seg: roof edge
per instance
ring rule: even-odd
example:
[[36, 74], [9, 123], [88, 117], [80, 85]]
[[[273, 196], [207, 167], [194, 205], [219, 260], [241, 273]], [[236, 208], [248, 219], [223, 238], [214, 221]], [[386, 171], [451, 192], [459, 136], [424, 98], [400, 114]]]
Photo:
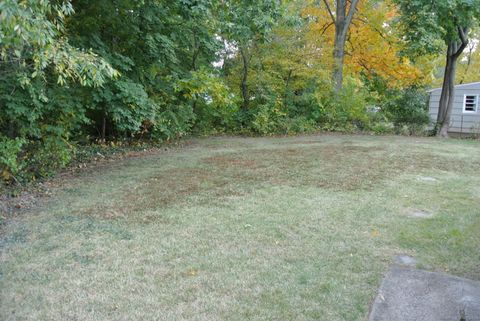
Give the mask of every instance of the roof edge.
[[[472, 82], [463, 84], [459, 84], [454, 86], [455, 88], [464, 86], [476, 84], [480, 84], [480, 81], [476, 81], [478, 82]], [[441, 90], [443, 88], [441, 87], [437, 87], [439, 88], [435, 88], [425, 91], [428, 92], [432, 92], [437, 90]]]

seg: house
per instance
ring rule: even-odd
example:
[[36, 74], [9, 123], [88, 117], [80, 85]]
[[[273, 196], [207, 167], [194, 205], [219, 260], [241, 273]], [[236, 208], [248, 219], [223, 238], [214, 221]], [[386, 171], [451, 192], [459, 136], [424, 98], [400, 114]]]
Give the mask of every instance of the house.
[[[454, 98], [451, 115], [449, 132], [454, 133], [468, 133], [466, 134], [480, 133], [480, 81], [471, 83], [455, 85]], [[429, 91], [429, 114], [431, 122], [436, 123], [439, 105], [441, 93], [441, 88], [436, 88]]]

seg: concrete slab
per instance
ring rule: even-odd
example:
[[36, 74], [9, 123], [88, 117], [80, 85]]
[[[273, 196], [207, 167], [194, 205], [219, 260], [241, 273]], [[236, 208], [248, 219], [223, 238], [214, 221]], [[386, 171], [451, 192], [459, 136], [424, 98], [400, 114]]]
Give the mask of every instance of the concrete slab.
[[372, 307], [369, 319], [371, 321], [480, 321], [480, 282], [461, 278], [445, 274], [429, 272], [406, 267], [394, 266], [388, 273], [383, 281]]

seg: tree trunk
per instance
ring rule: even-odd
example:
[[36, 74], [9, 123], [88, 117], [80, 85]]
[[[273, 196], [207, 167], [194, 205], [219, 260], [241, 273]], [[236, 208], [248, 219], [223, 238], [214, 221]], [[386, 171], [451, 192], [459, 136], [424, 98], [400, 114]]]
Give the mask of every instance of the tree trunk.
[[284, 100], [284, 107], [287, 108], [288, 106], [288, 101], [289, 87], [290, 81], [293, 71], [291, 68], [288, 73], [287, 77], [285, 81], [285, 85]]
[[455, 74], [457, 59], [456, 57], [452, 57], [450, 63], [450, 67], [449, 65], [450, 70], [447, 81], [447, 90], [446, 99], [444, 103], [442, 114], [438, 128], [437, 136], [445, 138], [448, 138], [448, 131], [450, 124], [451, 113], [453, 105], [455, 90], [454, 85], [455, 87]]
[[470, 68], [472, 62], [472, 58], [473, 52], [475, 48], [475, 46], [471, 46], [469, 49], [469, 52], [467, 58], [467, 65], [461, 78], [459, 82], [459, 84], [463, 84]]
[[451, 65], [452, 61], [451, 56], [451, 45], [449, 45], [447, 51], [446, 59], [446, 63], [444, 71], [444, 75], [441, 94], [439, 102], [439, 107], [437, 115], [436, 131], [438, 136], [444, 123], [448, 102], [450, 97], [449, 88], [450, 90], [449, 82], [451, 78]]
[[440, 96], [439, 107], [437, 116], [436, 133], [437, 137], [447, 138], [454, 98], [455, 92], [455, 75], [457, 60], [469, 42], [466, 36], [468, 28], [458, 27], [458, 34], [460, 41], [456, 40], [448, 43], [446, 62], [441, 97]]
[[240, 52], [242, 59], [243, 65], [243, 69], [241, 85], [241, 89], [243, 100], [242, 109], [244, 110], [248, 110], [249, 102], [249, 97], [247, 79], [248, 81], [248, 59], [245, 52], [243, 48], [242, 49], [241, 47]]
[[191, 69], [194, 71], [198, 70], [197, 69], [197, 59], [200, 52], [200, 47], [198, 43], [197, 37], [195, 31], [193, 31], [193, 52], [191, 65]]
[[[193, 31], [193, 53], [192, 57], [191, 66], [192, 71], [197, 71], [197, 59], [200, 52], [200, 47], [198, 43], [195, 31]], [[198, 98], [194, 96], [192, 106], [192, 110], [195, 116], [197, 113], [197, 104]]]
[[345, 1], [338, 1], [336, 8], [335, 33], [334, 46], [334, 51], [333, 55], [334, 61], [333, 73], [332, 77], [334, 85], [334, 90], [337, 95], [342, 88], [343, 84], [343, 69], [345, 49], [346, 35], [345, 13], [346, 9], [345, 5]]
[[347, 4], [349, 1], [345, 0], [339, 0], [335, 1], [336, 6], [334, 15], [327, 0], [323, 0], [324, 3], [335, 26], [335, 30], [334, 49], [333, 53], [334, 63], [332, 78], [335, 94], [338, 94], [342, 88], [343, 84], [343, 70], [345, 51], [345, 46], [348, 30], [351, 24], [358, 2], [358, 0], [351, 0], [350, 3], [350, 7], [347, 14]]
[[334, 89], [335, 93], [339, 93], [343, 86], [343, 75], [344, 55], [344, 51], [345, 43], [346, 39], [336, 35], [335, 37], [334, 50], [334, 64], [333, 75]]
[[104, 143], [105, 143], [106, 139], [106, 114], [105, 112], [102, 118], [101, 136], [101, 142]]

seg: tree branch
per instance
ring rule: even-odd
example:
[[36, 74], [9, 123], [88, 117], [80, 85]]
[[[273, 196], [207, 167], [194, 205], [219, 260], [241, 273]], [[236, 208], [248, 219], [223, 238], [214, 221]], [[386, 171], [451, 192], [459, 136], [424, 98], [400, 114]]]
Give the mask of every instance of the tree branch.
[[366, 25], [370, 27], [374, 31], [378, 33], [382, 38], [390, 44], [392, 44], [392, 41], [391, 41], [386, 37], [384, 32], [377, 28], [376, 26], [369, 22], [367, 18], [363, 16], [364, 17], [355, 16], [357, 17], [353, 17], [353, 20], [358, 20], [362, 22]]
[[466, 28], [464, 28], [458, 27], [458, 30], [460, 38], [462, 42], [463, 43], [468, 44], [468, 39], [466, 37], [465, 33], [466, 33], [468, 29]]
[[324, 4], [325, 4], [329, 14], [334, 24], [336, 23], [336, 20], [333, 14], [327, 1], [328, 0], [323, 0]]
[[331, 22], [327, 24], [322, 28], [321, 36], [325, 34], [325, 33], [329, 28], [329, 27], [333, 25], [333, 22]]
[[345, 27], [343, 30], [344, 35], [342, 36], [345, 36], [349, 26], [353, 18], [353, 16], [356, 10], [356, 6], [357, 6], [359, 0], [352, 0], [351, 3], [349, 10], [349, 11], [345, 20]]
[[347, 15], [345, 22], [346, 25], [349, 25], [353, 18], [354, 12], [355, 14], [357, 3], [358, 5], [359, 0], [352, 0], [351, 3], [348, 14]]
[[466, 35], [468, 29], [464, 27], [457, 27], [458, 33], [461, 40], [461, 45], [454, 49], [456, 49], [452, 55], [454, 58], [458, 58], [461, 54], [468, 44], [468, 39]]

